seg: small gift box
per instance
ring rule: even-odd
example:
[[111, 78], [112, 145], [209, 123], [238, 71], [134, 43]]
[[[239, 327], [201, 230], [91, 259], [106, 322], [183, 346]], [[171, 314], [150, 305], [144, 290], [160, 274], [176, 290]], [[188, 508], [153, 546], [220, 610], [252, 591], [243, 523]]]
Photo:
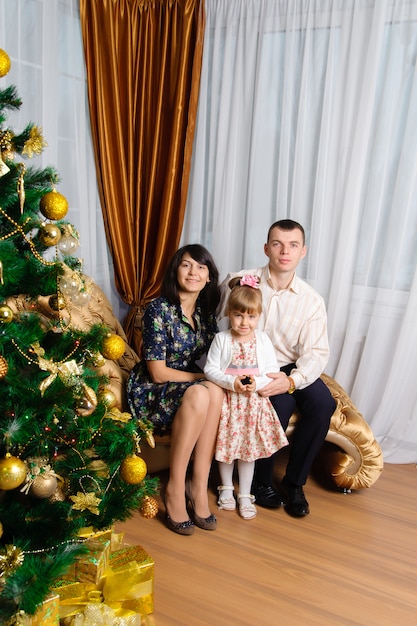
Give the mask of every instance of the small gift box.
[[69, 581], [76, 582], [90, 582], [97, 585], [107, 569], [109, 565], [109, 561], [111, 541], [110, 539], [106, 540], [102, 538], [90, 539], [85, 542], [87, 552], [79, 556], [62, 578]]
[[28, 626], [59, 626], [60, 612], [59, 614], [60, 604], [60, 598], [58, 594], [53, 594], [44, 601], [33, 616], [29, 617]]
[[75, 566], [75, 580], [81, 582], [90, 582], [98, 585], [109, 565], [110, 549], [111, 541], [107, 540], [94, 539], [87, 542], [88, 553], [81, 556], [77, 560]]

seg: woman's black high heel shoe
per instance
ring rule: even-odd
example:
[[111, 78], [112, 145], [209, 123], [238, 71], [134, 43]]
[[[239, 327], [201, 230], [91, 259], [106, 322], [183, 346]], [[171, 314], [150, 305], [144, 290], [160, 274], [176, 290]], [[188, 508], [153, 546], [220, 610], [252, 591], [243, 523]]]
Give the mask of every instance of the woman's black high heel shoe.
[[214, 514], [210, 514], [207, 518], [203, 518], [197, 515], [193, 498], [191, 492], [191, 486], [190, 481], [187, 481], [185, 489], [186, 497], [189, 503], [191, 510], [191, 515], [194, 521], [195, 525], [204, 530], [215, 530], [217, 526], [217, 520]]
[[194, 530], [194, 523], [191, 519], [181, 522], [175, 522], [169, 515], [166, 504], [165, 492], [162, 496], [162, 498], [165, 508], [165, 520], [167, 528], [172, 531], [178, 534], [183, 535], [189, 535], [193, 534]]

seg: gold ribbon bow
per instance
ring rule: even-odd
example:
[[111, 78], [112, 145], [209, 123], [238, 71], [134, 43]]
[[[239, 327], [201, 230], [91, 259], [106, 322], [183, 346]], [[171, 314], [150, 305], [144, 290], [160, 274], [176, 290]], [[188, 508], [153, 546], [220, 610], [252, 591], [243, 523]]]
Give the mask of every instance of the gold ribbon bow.
[[82, 370], [78, 365], [75, 360], [73, 360], [57, 364], [50, 360], [45, 359], [39, 356], [39, 367], [42, 371], [46, 371], [50, 372], [50, 375], [40, 383], [39, 387], [42, 397], [46, 390], [54, 381], [58, 376], [65, 386], [73, 386], [79, 382], [78, 377], [82, 374]]

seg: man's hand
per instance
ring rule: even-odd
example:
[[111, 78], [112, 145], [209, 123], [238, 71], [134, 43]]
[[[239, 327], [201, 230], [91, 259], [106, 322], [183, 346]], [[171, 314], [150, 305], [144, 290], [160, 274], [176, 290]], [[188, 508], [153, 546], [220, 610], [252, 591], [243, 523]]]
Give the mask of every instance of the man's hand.
[[269, 383], [258, 392], [260, 396], [267, 397], [285, 393], [289, 390], [290, 382], [287, 376], [284, 372], [279, 372], [277, 373], [268, 373], [267, 376], [272, 379], [270, 383]]

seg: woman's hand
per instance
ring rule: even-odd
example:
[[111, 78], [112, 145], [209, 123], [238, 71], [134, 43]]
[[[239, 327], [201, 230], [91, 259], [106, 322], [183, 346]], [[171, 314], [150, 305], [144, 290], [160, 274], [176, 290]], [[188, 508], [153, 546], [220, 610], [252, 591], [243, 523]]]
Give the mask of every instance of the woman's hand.
[[161, 360], [162, 361], [151, 360], [153, 361], [146, 361], [147, 367], [151, 378], [154, 383], [161, 384], [168, 382], [187, 382], [197, 380], [204, 379], [205, 377], [203, 372], [195, 373], [188, 372], [167, 367], [166, 362]]

